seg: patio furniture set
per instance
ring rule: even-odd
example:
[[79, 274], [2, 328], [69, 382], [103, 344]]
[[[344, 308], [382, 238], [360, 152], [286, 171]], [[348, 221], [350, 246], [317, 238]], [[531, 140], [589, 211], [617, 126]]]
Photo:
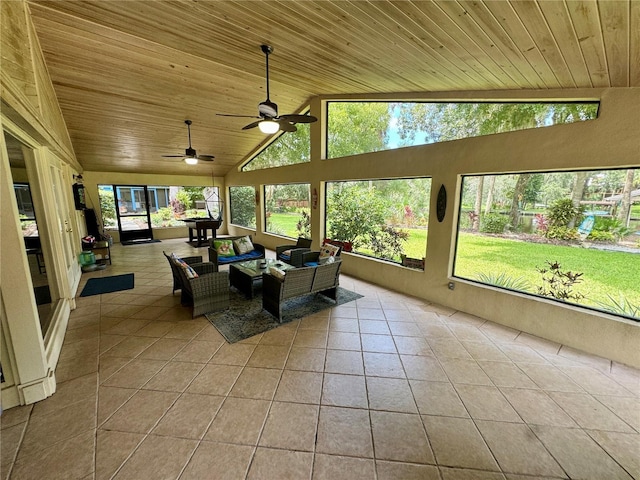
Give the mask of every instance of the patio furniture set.
[[[339, 246], [324, 245], [318, 253], [310, 250], [311, 240], [300, 238], [295, 245], [278, 246], [276, 250], [276, 259], [265, 259], [265, 247], [253, 242], [250, 235], [211, 240], [208, 252], [210, 262], [203, 262], [202, 256], [179, 257], [163, 252], [171, 267], [173, 278], [173, 292], [181, 290], [181, 304], [193, 306], [193, 318], [203, 314], [223, 310], [229, 308], [229, 294], [231, 285], [251, 299], [254, 295], [257, 286], [262, 285], [262, 298], [263, 308], [282, 321], [282, 308], [288, 299], [309, 294], [321, 293], [335, 301], [341, 265]], [[229, 271], [219, 271], [219, 265], [229, 265]]]

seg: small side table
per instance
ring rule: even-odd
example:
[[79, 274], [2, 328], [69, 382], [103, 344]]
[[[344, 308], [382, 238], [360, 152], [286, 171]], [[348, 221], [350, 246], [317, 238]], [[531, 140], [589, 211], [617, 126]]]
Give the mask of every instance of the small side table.
[[96, 241], [91, 251], [96, 255], [100, 255], [101, 259], [97, 259], [102, 263], [106, 265], [107, 259], [110, 265], [112, 264], [110, 250], [110, 246], [108, 241]]

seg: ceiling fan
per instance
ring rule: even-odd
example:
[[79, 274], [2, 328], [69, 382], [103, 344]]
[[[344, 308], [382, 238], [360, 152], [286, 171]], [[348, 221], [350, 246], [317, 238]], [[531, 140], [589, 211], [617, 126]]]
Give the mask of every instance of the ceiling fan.
[[276, 133], [279, 129], [288, 132], [296, 132], [295, 123], [311, 123], [317, 121], [316, 117], [310, 115], [292, 114], [278, 115], [278, 108], [276, 104], [270, 100], [269, 89], [269, 65], [268, 60], [269, 56], [273, 51], [273, 47], [268, 45], [261, 45], [261, 51], [265, 54], [266, 62], [266, 85], [267, 99], [258, 105], [259, 116], [238, 115], [230, 114], [216, 114], [220, 116], [251, 118], [255, 118], [260, 120], [250, 123], [242, 128], [245, 130], [257, 127], [264, 133], [271, 134]]
[[193, 121], [187, 119], [183, 122], [187, 125], [188, 131], [188, 137], [189, 145], [187, 149], [185, 150], [185, 154], [181, 155], [163, 155], [164, 158], [183, 158], [186, 163], [190, 165], [194, 165], [198, 163], [198, 160], [207, 161], [213, 161], [215, 157], [212, 155], [197, 155], [196, 150], [192, 148], [191, 143], [190, 127]]

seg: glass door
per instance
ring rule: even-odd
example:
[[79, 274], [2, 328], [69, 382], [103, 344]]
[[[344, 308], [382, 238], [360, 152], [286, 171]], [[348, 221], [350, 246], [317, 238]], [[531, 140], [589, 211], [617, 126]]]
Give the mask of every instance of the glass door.
[[116, 207], [117, 220], [120, 237], [120, 241], [124, 242], [136, 240], [142, 240], [153, 239], [153, 235], [151, 224], [149, 202], [149, 193], [146, 185], [114, 185], [114, 192]]

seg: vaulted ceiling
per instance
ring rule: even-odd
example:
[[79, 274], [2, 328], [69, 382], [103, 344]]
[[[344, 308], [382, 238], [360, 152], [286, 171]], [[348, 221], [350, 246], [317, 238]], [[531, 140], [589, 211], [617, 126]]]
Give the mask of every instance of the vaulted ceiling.
[[[223, 175], [268, 137], [256, 130], [241, 130], [251, 119], [216, 116], [217, 112], [256, 115], [258, 103], [266, 99], [264, 58], [259, 45], [272, 44], [275, 52], [269, 57], [271, 100], [278, 104], [280, 113], [298, 113], [313, 96], [333, 94], [363, 94], [447, 91], [615, 87], [640, 86], [640, 2], [635, 0], [441, 1], [151, 1], [143, 0], [43, 1], [28, 1], [42, 49], [78, 160], [86, 170], [173, 174]], [[192, 144], [199, 154], [214, 154], [215, 162], [189, 166], [177, 158], [162, 158], [167, 154], [181, 154], [188, 145], [185, 119], [192, 119]]]

